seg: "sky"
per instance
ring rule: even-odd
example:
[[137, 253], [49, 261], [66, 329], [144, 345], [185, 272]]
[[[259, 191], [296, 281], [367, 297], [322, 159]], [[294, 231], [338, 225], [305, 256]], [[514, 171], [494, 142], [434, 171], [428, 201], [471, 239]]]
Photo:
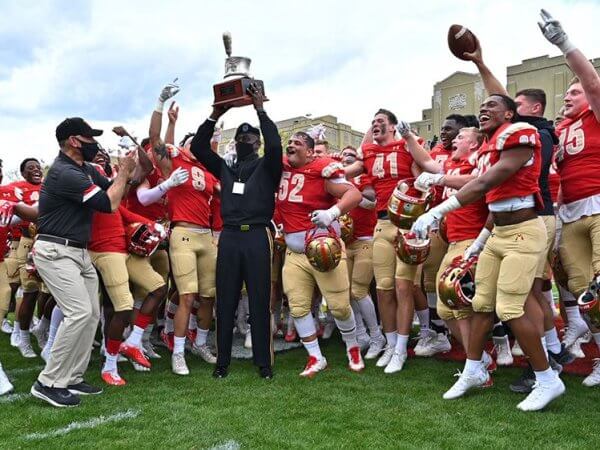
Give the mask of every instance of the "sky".
[[[82, 116], [94, 127], [106, 130], [99, 140], [104, 147], [116, 148], [118, 139], [110, 130], [116, 125], [123, 125], [138, 138], [146, 137], [150, 116], [163, 85], [178, 77], [182, 89], [175, 98], [181, 110], [175, 138], [195, 129], [211, 111], [212, 85], [223, 80], [225, 54], [221, 35], [229, 30], [233, 38], [233, 54], [252, 58], [251, 73], [263, 81], [270, 101], [264, 105], [272, 120], [280, 120], [295, 116], [332, 114], [356, 129], [365, 131], [378, 107], [388, 108], [404, 121], [420, 120], [422, 109], [430, 107], [434, 84], [456, 71], [476, 72], [473, 64], [453, 58], [447, 47], [447, 30], [454, 22], [469, 27], [481, 40], [484, 58], [495, 74], [504, 82], [506, 67], [545, 53], [554, 56], [561, 53], [544, 39], [537, 25], [539, 8], [543, 7], [561, 21], [570, 38], [589, 57], [600, 57], [600, 32], [596, 27], [600, 11], [600, 1], [490, 1], [459, 0], [397, 1], [307, 0], [301, 1], [267, 0], [241, 1], [133, 0], [0, 0], [0, 156], [4, 161], [5, 172], [16, 168], [22, 159], [33, 156], [51, 162], [59, 150], [54, 135], [55, 126], [66, 117]], [[249, 106], [229, 111], [224, 117], [225, 128], [233, 128], [243, 121], [257, 124], [255, 111]]]

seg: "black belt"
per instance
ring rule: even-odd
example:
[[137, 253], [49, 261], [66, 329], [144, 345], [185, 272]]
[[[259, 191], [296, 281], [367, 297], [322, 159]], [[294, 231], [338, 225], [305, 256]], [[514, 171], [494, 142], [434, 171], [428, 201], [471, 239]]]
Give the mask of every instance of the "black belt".
[[83, 249], [87, 248], [87, 245], [80, 242], [59, 237], [48, 235], [41, 234], [37, 236], [37, 240], [55, 243], [70, 247], [73, 247]]
[[245, 232], [257, 229], [263, 229], [268, 228], [268, 224], [250, 224], [234, 225], [230, 225], [226, 224], [222, 227], [226, 230], [235, 231], [240, 231]]
[[389, 219], [389, 216], [387, 211], [386, 210], [382, 210], [377, 213], [377, 218], [380, 219]]

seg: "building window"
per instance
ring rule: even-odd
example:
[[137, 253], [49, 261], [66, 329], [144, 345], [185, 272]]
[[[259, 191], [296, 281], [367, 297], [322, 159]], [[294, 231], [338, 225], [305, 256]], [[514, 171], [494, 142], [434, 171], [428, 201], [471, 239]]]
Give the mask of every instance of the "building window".
[[430, 132], [431, 132], [432, 128], [431, 124], [428, 124], [427, 127], [427, 131]]

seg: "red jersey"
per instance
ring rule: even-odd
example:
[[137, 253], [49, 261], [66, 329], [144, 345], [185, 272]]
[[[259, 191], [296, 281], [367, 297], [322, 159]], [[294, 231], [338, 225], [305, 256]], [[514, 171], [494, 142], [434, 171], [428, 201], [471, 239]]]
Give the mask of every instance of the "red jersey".
[[[210, 219], [211, 223], [211, 229], [218, 232], [222, 231], [223, 227], [223, 222], [221, 214], [221, 203], [220, 196], [215, 193], [212, 197], [210, 201], [210, 209], [211, 215]], [[216, 181], [214, 186], [220, 186], [220, 182]]]
[[95, 212], [92, 220], [91, 235], [91, 239], [88, 244], [88, 250], [96, 252], [106, 252], [127, 253], [128, 244], [126, 234], [126, 225], [132, 223], [144, 223], [149, 225], [152, 222], [140, 215], [131, 212], [121, 205], [116, 212], [106, 213]]
[[314, 228], [314, 224], [310, 221], [310, 214], [315, 210], [328, 209], [336, 203], [336, 199], [325, 190], [325, 180], [339, 180], [339, 182], [346, 182], [343, 167], [340, 163], [326, 156], [317, 158], [300, 168], [293, 168], [284, 157], [282, 174], [276, 204], [280, 214], [285, 233], [290, 233], [304, 231]]
[[578, 116], [572, 119], [565, 118], [559, 125], [556, 131], [559, 138], [559, 147], [556, 157], [557, 166], [560, 177], [563, 200], [565, 204], [596, 195], [600, 193], [600, 178], [595, 174], [595, 170], [600, 164], [600, 124], [591, 109], [587, 109]]
[[214, 185], [216, 181], [214, 177], [198, 162], [189, 158], [181, 152], [171, 158], [172, 166], [172, 170], [182, 167], [189, 172], [189, 179], [184, 183], [171, 189], [167, 193], [169, 217], [172, 222], [186, 222], [194, 224], [204, 228], [210, 228], [210, 200], [213, 195]]
[[[449, 242], [457, 242], [469, 239], [475, 239], [485, 225], [488, 215], [488, 209], [484, 198], [460, 208], [447, 214], [445, 219], [447, 228], [446, 234]], [[477, 153], [473, 153], [469, 158], [455, 161], [450, 158], [444, 162], [444, 173], [447, 175], [468, 175], [477, 173]], [[444, 200], [456, 194], [458, 190], [446, 186], [443, 190], [443, 198]]]
[[[449, 150], [445, 149], [441, 142], [439, 143], [430, 150], [430, 157], [437, 163], [443, 166], [445, 162], [450, 158], [452, 153], [452, 149]], [[434, 186], [434, 193], [435, 193], [433, 202], [431, 206], [436, 206], [443, 201], [444, 186]]]
[[[153, 221], [162, 221], [168, 217], [167, 200], [167, 196], [165, 195], [158, 201], [149, 205], [145, 206], [140, 203], [137, 196], [137, 189], [133, 189], [128, 192], [126, 206], [130, 211], [145, 217]], [[159, 169], [155, 166], [153, 170], [146, 178], [150, 188], [154, 188], [165, 180]]]
[[[15, 202], [22, 202], [28, 205], [33, 205], [39, 201], [40, 191], [42, 184], [32, 184], [25, 180], [21, 180], [9, 184], [4, 188], [6, 189], [3, 195], [3, 199]], [[19, 225], [11, 227], [13, 238], [13, 240], [20, 238], [22, 234], [22, 230], [27, 229], [30, 223], [29, 221], [22, 221]]]
[[558, 150], [558, 146], [555, 146], [554, 150], [551, 164], [549, 169], [548, 180], [548, 184], [551, 197], [553, 203], [557, 203], [558, 194], [560, 187], [560, 176], [558, 173], [556, 162], [556, 155]]
[[524, 197], [530, 195], [534, 195], [537, 205], [542, 204], [538, 180], [541, 170], [541, 142], [536, 128], [531, 125], [521, 122], [504, 124], [497, 129], [491, 138], [485, 141], [479, 150], [478, 167], [479, 175], [483, 175], [491, 167], [499, 161], [501, 151], [517, 147], [528, 147], [533, 149], [533, 154], [531, 159], [509, 178], [486, 193], [485, 198], [487, 204], [514, 197]]
[[[376, 209], [378, 212], [387, 211], [387, 203], [395, 187], [400, 180], [414, 177], [411, 170], [413, 160], [412, 156], [406, 147], [404, 139], [390, 143], [384, 147], [377, 144], [367, 144], [362, 147], [364, 164], [367, 175], [371, 178], [373, 187], [375, 188], [377, 204]], [[421, 144], [422, 139], [418, 138]]]
[[[372, 237], [377, 220], [377, 214], [375, 209], [366, 209], [359, 206], [351, 210], [349, 214], [353, 221], [353, 235], [355, 238], [366, 237]], [[373, 186], [367, 175], [362, 174], [350, 180], [351, 183], [361, 192], [368, 186]]]

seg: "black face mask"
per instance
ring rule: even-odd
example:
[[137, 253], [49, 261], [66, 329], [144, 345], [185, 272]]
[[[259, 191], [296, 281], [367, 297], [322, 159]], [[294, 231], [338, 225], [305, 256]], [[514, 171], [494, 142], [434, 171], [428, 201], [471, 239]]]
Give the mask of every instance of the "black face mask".
[[250, 155], [254, 153], [254, 144], [236, 142], [236, 151], [238, 160], [243, 159]]
[[81, 145], [81, 150], [84, 161], [88, 162], [92, 162], [99, 150], [99, 145], [96, 143], [88, 143], [80, 141]]

